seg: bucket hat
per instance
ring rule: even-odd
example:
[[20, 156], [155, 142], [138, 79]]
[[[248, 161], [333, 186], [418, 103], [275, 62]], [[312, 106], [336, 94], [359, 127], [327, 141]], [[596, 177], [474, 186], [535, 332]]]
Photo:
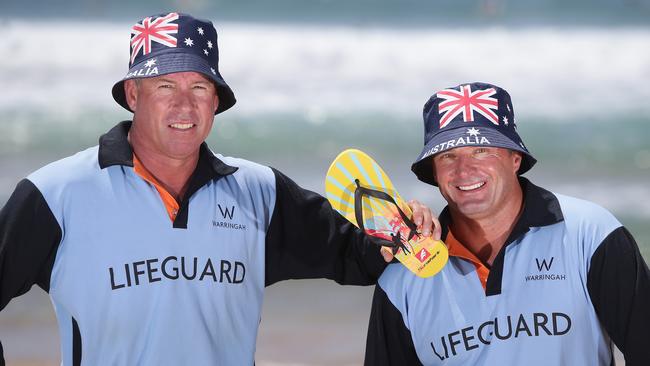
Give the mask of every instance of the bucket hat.
[[536, 161], [525, 145], [517, 132], [514, 111], [510, 96], [503, 88], [488, 83], [476, 82], [460, 85], [440, 91], [432, 95], [424, 105], [423, 114], [425, 136], [424, 137], [424, 148], [410, 168], [420, 180], [436, 186], [431, 158], [440, 153], [457, 147], [472, 146], [482, 146], [506, 148], [522, 153], [522, 162], [517, 174], [522, 174], [532, 168]]
[[193, 71], [201, 73], [214, 82], [219, 100], [219, 104], [215, 114], [220, 113], [232, 107], [236, 101], [234, 94], [221, 75], [218, 68], [219, 58], [216, 29], [210, 21], [198, 19], [186, 14], [172, 12], [146, 17], [131, 28], [129, 67], [127, 74], [112, 87], [112, 94], [115, 101], [127, 110], [132, 111], [128, 105], [124, 89], [124, 81], [131, 79], [153, 77], [172, 73]]

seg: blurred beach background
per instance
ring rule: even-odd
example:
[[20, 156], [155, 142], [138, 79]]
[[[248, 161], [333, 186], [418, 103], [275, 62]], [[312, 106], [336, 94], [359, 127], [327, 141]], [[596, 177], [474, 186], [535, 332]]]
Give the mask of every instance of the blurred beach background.
[[[409, 166], [422, 148], [422, 106], [433, 92], [464, 82], [485, 81], [504, 87], [512, 95], [519, 132], [539, 163], [526, 176], [552, 191], [592, 200], [614, 212], [635, 236], [646, 261], [650, 256], [650, 0], [473, 0], [417, 1], [413, 0], [301, 1], [297, 0], [251, 1], [166, 0], [141, 2], [86, 0], [35, 1], [3, 0], [0, 4], [0, 82], [0, 204], [4, 204], [18, 181], [38, 167], [96, 144], [99, 135], [130, 115], [113, 101], [109, 89], [127, 70], [130, 25], [147, 15], [175, 10], [211, 19], [218, 30], [222, 73], [239, 100], [233, 109], [217, 117], [209, 142], [214, 151], [275, 166], [305, 187], [322, 193], [324, 176], [330, 162], [342, 150], [352, 146], [366, 151], [383, 166], [404, 198], [417, 198], [440, 212], [444, 203], [436, 189], [417, 181]], [[257, 365], [357, 365], [362, 363], [372, 288], [342, 287], [325, 280], [287, 281], [267, 289], [256, 354]], [[60, 362], [57, 325], [46, 293], [36, 288], [12, 302], [0, 314], [0, 335], [8, 365], [53, 365]]]

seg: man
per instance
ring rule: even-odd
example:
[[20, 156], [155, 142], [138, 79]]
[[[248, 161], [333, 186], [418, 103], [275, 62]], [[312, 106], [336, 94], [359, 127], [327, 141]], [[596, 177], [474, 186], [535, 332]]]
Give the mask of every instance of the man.
[[424, 106], [425, 148], [411, 168], [420, 180], [438, 187], [448, 204], [441, 214], [442, 236], [449, 249], [450, 261], [438, 275], [425, 279], [417, 278], [399, 264], [391, 264], [379, 279], [374, 296], [366, 350], [366, 365], [609, 365], [613, 363], [611, 340], [623, 352], [627, 365], [650, 365], [650, 338], [646, 330], [650, 327], [650, 274], [630, 233], [607, 211], [592, 203], [550, 192], [519, 176], [532, 168], [536, 161], [517, 134], [511, 98], [505, 90], [489, 84], [471, 82], [435, 93]]
[[[218, 70], [217, 34], [212, 24], [183, 14], [171, 13], [145, 18], [132, 28], [129, 73], [113, 87], [113, 97], [120, 105], [134, 113], [133, 120], [120, 123], [100, 138], [99, 145], [44, 167], [21, 181], [0, 214], [0, 309], [35, 283], [50, 294], [59, 323], [63, 364], [214, 365], [252, 365], [264, 287], [285, 279], [328, 278], [343, 284], [372, 285], [385, 266], [376, 244], [334, 211], [323, 197], [301, 188], [278, 171], [243, 160], [213, 154], [204, 143], [216, 115], [234, 106], [235, 97]], [[431, 231], [430, 213], [415, 205], [423, 231]]]

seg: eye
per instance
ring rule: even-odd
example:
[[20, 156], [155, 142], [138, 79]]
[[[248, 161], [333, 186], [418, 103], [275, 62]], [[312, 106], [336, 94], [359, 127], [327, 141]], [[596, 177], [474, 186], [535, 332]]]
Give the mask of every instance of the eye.
[[448, 153], [441, 153], [435, 158], [439, 161], [446, 161], [446, 162], [450, 161], [454, 159], [454, 154]]
[[491, 149], [482, 147], [480, 147], [473, 150], [472, 155], [475, 159], [485, 159], [491, 157], [495, 155]]

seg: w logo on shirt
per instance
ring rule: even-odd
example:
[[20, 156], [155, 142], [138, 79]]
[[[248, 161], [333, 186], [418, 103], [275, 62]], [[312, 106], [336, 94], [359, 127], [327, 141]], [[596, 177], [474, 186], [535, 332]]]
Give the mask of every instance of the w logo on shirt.
[[540, 272], [544, 269], [549, 272], [553, 263], [554, 257], [551, 257], [550, 261], [548, 262], [547, 263], [546, 259], [542, 259], [540, 263], [540, 259], [538, 258], [534, 259], [536, 260], [537, 267]]
[[[217, 203], [218, 213], [215, 213], [215, 218], [212, 222], [213, 227], [220, 229], [224, 229], [246, 230], [246, 222], [233, 222], [234, 215], [235, 211], [235, 205], [229, 206], [218, 204]], [[222, 216], [222, 220], [218, 218], [219, 214]]]
[[234, 216], [235, 206], [227, 207], [228, 206], [223, 207], [219, 204], [218, 203], [218, 208], [223, 218], [224, 219], [228, 219], [232, 220]]
[[535, 258], [536, 265], [538, 270], [538, 274], [533, 274], [525, 275], [525, 282], [534, 281], [562, 281], [566, 280], [567, 276], [563, 271], [564, 267], [560, 258], [560, 264], [559, 273], [557, 266], [553, 273], [551, 269], [555, 257], [551, 257], [549, 261], [547, 258]]

